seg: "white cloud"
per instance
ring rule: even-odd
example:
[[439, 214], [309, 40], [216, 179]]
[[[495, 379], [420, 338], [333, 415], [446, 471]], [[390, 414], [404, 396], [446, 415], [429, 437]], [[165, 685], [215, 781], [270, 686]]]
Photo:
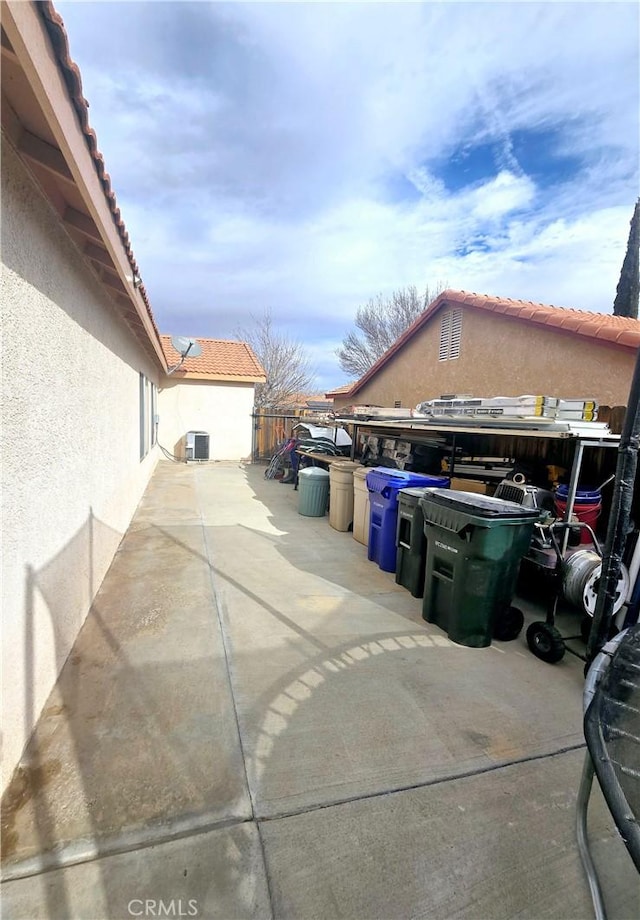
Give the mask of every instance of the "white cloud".
[[[399, 286], [448, 280], [450, 286], [593, 309], [610, 310], [638, 187], [638, 8], [630, 3], [506, 3], [349, 4], [59, 3], [91, 106], [90, 113], [160, 326], [179, 325], [181, 312], [203, 327], [201, 334], [231, 334], [238, 320], [269, 305], [277, 318], [297, 325], [323, 352], [347, 331], [359, 302]], [[452, 152], [491, 142], [496, 157], [491, 169], [468, 179], [448, 162]], [[525, 162], [516, 143], [519, 132], [541, 132], [540, 171]], [[568, 156], [568, 175], [551, 187], [544, 181], [544, 167], [556, 153]]]

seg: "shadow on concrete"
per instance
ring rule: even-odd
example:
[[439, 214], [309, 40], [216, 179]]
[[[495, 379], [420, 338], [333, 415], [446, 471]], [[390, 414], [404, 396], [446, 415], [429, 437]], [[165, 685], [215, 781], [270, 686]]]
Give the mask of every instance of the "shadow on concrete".
[[[37, 570], [30, 566], [25, 569], [25, 608], [23, 649], [16, 649], [16, 656], [22, 654], [24, 662], [24, 735], [30, 739], [2, 798], [1, 838], [3, 864], [14, 856], [19, 845], [19, 837], [15, 825], [17, 817], [24, 808], [31, 805], [37, 847], [40, 852], [51, 851], [58, 843], [54, 819], [47, 792], [55, 781], [60, 781], [67, 765], [49, 754], [51, 717], [67, 717], [76, 710], [80, 688], [68, 685], [59, 699], [55, 687], [40, 714], [35, 697], [38, 665], [37, 656], [38, 638], [35, 630], [48, 628], [53, 646], [46, 651], [52, 656], [55, 673], [60, 677], [82, 623], [77, 611], [87, 610], [96, 592], [94, 555], [96, 543], [117, 546], [123, 536], [95, 517], [91, 508], [86, 522], [51, 561]], [[80, 746], [75, 744], [77, 763], [82, 764]], [[60, 892], [58, 905], [67, 906], [64, 892]], [[85, 790], [91, 778], [85, 777]], [[43, 605], [46, 612], [46, 623], [43, 616]]]
[[[24, 636], [25, 678], [25, 728], [36, 725], [2, 799], [2, 840], [3, 882], [38, 875], [48, 918], [75, 916], [67, 873], [54, 870], [89, 861], [106, 917], [127, 915], [122, 892], [123, 863], [100, 858], [207, 830], [215, 826], [249, 819], [248, 809], [242, 807], [242, 764], [239, 754], [234, 758], [233, 737], [212, 742], [210, 726], [223, 714], [213, 678], [221, 656], [211, 647], [211, 587], [207, 575], [198, 581], [192, 567], [153, 540], [155, 528], [143, 525], [126, 534], [69, 652], [69, 609], [77, 609], [76, 596], [94, 596], [94, 547], [99, 538], [120, 538], [90, 512], [87, 522], [57, 556], [39, 570], [27, 568]], [[33, 690], [37, 667], [34, 622], [42, 626], [43, 610], [50, 625], [53, 657], [60, 673], [41, 713], [37, 713]], [[216, 843], [218, 854], [228, 853], [229, 880], [234, 877], [233, 861], [246, 862], [248, 841], [238, 834], [235, 843]], [[143, 879], [130, 878], [132, 897], [148, 886], [168, 882], [161, 865], [145, 865]], [[177, 893], [188, 870], [174, 861]], [[178, 592], [173, 610], [171, 592], [161, 584], [166, 573]], [[68, 573], [80, 569], [84, 575], [80, 586]], [[182, 588], [196, 580], [192, 594]], [[206, 613], [198, 622], [195, 608]], [[188, 609], [179, 608], [184, 597]]]
[[[451, 778], [531, 759], [531, 752], [523, 747], [532, 731], [525, 713], [536, 661], [526, 661], [525, 680], [515, 701], [498, 702], [497, 709], [487, 710], [474, 674], [461, 689], [447, 656], [460, 656], [461, 673], [470, 654], [485, 663], [483, 681], [496, 688], [502, 657], [496, 650], [462, 650], [438, 630], [423, 623], [416, 600], [416, 614], [406, 629], [360, 630], [357, 637], [315, 633], [302, 622], [216, 563], [200, 524], [158, 526], [148, 505], [126, 536], [109, 574], [109, 588], [98, 594], [28, 746], [23, 771], [10, 785], [4, 841], [17, 860], [33, 858], [32, 872], [91, 860], [107, 916], [124, 916], [122, 886], [127, 856], [110, 855], [179, 838], [186, 854], [194, 835], [231, 823], [290, 814]], [[252, 650], [234, 647], [227, 610], [213, 591], [210, 575], [218, 585], [230, 589], [292, 635], [280, 659], [259, 643]], [[230, 731], [217, 748], [202, 742], [212, 722], [225, 719], [208, 694], [216, 673], [225, 672], [227, 656], [235, 691], [245, 762], [224, 751], [235, 743]], [[317, 574], [312, 545], [302, 547], [288, 516], [297, 512], [256, 496], [268, 508], [282, 536], [272, 540], [287, 566]], [[55, 594], [65, 569], [58, 557], [40, 572], [28, 572], [31, 598], [40, 587], [51, 603], [51, 616], [65, 604]], [[43, 878], [49, 917], [73, 916], [65, 873], [53, 871]], [[335, 596], [336, 612], [346, 611], [352, 595], [348, 577], [340, 571], [340, 544], [322, 576], [343, 589]], [[246, 867], [247, 854], [232, 848], [221, 857], [225, 884]], [[150, 891], [167, 881], [159, 859], [136, 884]], [[573, 671], [554, 671], [555, 690], [574, 692], [581, 682]], [[214, 650], [206, 643], [218, 610], [225, 648]], [[243, 809], [238, 775], [247, 769], [253, 806]], [[417, 735], [425, 751], [405, 750], [394, 742]], [[257, 675], [256, 692], [233, 673], [241, 666], [243, 675]], [[547, 687], [530, 702], [532, 709], [555, 691]], [[424, 723], [425, 700], [438, 723]], [[386, 752], [377, 770], [367, 772], [381, 749]], [[368, 594], [374, 607], [381, 596], [392, 603], [385, 592]], [[33, 830], [30, 845], [19, 834], [28, 825]], [[413, 771], [404, 770], [404, 755], [414, 757]], [[177, 877], [183, 870], [179, 855], [171, 866]], [[462, 696], [462, 711], [451, 703], [454, 692]], [[434, 750], [439, 757], [433, 771], [427, 762]], [[321, 762], [317, 773], [309, 776], [308, 767]], [[404, 718], [409, 728], [394, 735]], [[403, 662], [393, 674], [389, 662]], [[125, 562], [140, 555], [133, 568]], [[558, 750], [556, 737], [548, 750]]]

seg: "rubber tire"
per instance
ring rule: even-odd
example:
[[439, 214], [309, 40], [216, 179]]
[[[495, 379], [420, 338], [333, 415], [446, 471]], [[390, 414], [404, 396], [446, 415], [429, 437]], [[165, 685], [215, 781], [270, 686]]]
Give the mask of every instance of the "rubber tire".
[[529, 626], [526, 633], [526, 638], [529, 649], [534, 655], [547, 663], [558, 663], [565, 655], [565, 646], [561, 634], [556, 628], [542, 621], [536, 621]]
[[503, 611], [498, 618], [493, 631], [493, 638], [499, 641], [512, 641], [518, 637], [524, 625], [524, 614], [518, 607], [510, 606]]

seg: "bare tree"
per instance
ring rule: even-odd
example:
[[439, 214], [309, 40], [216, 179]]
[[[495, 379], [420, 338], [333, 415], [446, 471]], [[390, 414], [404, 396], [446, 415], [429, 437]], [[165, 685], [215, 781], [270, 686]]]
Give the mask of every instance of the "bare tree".
[[441, 282], [433, 288], [427, 286], [423, 294], [419, 294], [415, 286], [398, 289], [388, 296], [379, 294], [357, 309], [355, 321], [356, 330], [349, 332], [336, 352], [342, 370], [350, 376], [360, 377], [375, 363], [426, 308], [446, 288]]
[[274, 326], [270, 310], [266, 308], [262, 317], [251, 316], [253, 326], [236, 330], [235, 335], [250, 345], [264, 369], [267, 378], [266, 383], [255, 385], [255, 406], [265, 408], [279, 408], [289, 406], [297, 394], [313, 392], [315, 385], [315, 375], [304, 347], [301, 343], [290, 338]]
[[638, 319], [640, 284], [640, 198], [636, 203], [630, 225], [630, 230], [627, 248], [622, 267], [613, 308], [613, 314]]

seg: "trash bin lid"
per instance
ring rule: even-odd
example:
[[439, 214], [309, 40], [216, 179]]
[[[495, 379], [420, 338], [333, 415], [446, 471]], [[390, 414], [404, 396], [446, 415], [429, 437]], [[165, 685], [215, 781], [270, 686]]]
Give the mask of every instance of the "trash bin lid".
[[372, 469], [367, 473], [366, 480], [369, 491], [385, 494], [387, 497], [403, 488], [423, 486], [446, 486], [450, 480], [445, 476], [434, 476], [384, 467], [377, 467]]
[[317, 480], [329, 479], [329, 472], [319, 467], [309, 467], [299, 471], [299, 477], [302, 477], [310, 479], [319, 479]]
[[330, 472], [335, 470], [344, 472], [347, 471], [351, 472], [356, 470], [360, 468], [360, 464], [358, 462], [345, 459], [346, 460], [339, 460], [333, 461], [330, 468]]
[[398, 494], [399, 496], [399, 501], [405, 499], [408, 503], [415, 504], [429, 491], [433, 491], [434, 487], [408, 487], [400, 490]]
[[495, 519], [503, 519], [536, 520], [540, 518], [540, 513], [539, 509], [528, 508], [511, 501], [475, 493], [436, 488], [425, 490], [420, 502], [425, 506], [424, 512], [428, 513], [428, 504], [431, 503], [478, 518]]

